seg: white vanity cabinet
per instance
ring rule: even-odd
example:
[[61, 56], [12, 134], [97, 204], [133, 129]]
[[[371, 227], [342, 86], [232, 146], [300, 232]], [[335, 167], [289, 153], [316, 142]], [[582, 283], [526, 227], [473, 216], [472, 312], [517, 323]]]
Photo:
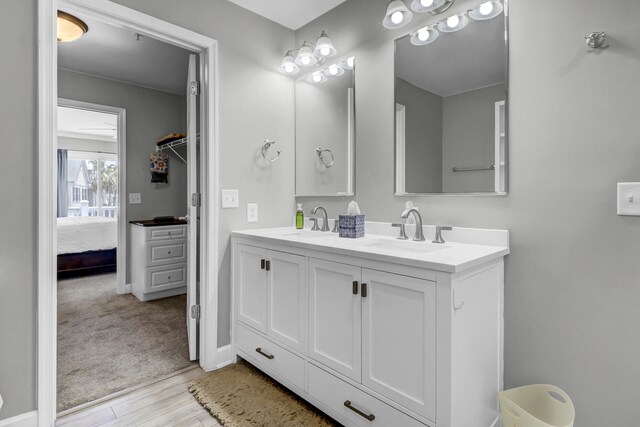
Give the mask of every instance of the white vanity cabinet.
[[[503, 257], [508, 249], [456, 272], [457, 267], [437, 264], [432, 268], [421, 268], [413, 262], [390, 256], [386, 258], [324, 245], [314, 245], [310, 239], [304, 243], [265, 238], [259, 231], [232, 234], [233, 300], [232, 344], [234, 352], [346, 426], [369, 426], [492, 427], [498, 416], [496, 393], [502, 389], [502, 327]], [[336, 246], [343, 240], [335, 237]]]

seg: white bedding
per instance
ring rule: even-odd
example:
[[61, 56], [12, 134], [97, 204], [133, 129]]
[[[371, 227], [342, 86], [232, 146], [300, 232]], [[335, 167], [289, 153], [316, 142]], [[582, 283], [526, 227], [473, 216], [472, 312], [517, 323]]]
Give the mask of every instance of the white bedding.
[[113, 249], [117, 247], [117, 218], [93, 217], [66, 217], [64, 218], [57, 218], [57, 238], [58, 254], [79, 253], [90, 251]]

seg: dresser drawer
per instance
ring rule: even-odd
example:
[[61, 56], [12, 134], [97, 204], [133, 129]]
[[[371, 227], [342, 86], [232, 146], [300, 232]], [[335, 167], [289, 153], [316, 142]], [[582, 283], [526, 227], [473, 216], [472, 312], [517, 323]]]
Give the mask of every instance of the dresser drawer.
[[242, 325], [236, 322], [236, 339], [235, 337], [236, 347], [261, 365], [267, 367], [293, 384], [302, 390], [305, 390], [305, 361], [289, 351], [270, 341]]
[[144, 292], [157, 292], [186, 286], [186, 263], [172, 265], [147, 268], [145, 278]]
[[186, 226], [184, 225], [182, 226], [170, 226], [152, 227], [148, 227], [146, 231], [146, 241], [152, 241], [174, 239], [183, 239], [187, 237]]
[[386, 427], [391, 426], [414, 427], [426, 427], [424, 424], [375, 398], [333, 375], [314, 365], [308, 363], [308, 393], [329, 407], [336, 412], [356, 425], [365, 427], [370, 426], [377, 426]]
[[186, 239], [182, 239], [173, 241], [175, 240], [156, 241], [147, 243], [146, 250], [146, 266], [149, 267], [177, 263], [186, 262], [187, 258], [187, 250]]

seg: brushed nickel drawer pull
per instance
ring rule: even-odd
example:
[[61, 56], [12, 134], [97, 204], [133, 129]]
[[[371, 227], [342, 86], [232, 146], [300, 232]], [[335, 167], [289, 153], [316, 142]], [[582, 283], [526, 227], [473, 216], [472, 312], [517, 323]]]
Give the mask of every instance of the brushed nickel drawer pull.
[[373, 414], [366, 414], [353, 406], [349, 400], [344, 401], [344, 406], [361, 416], [369, 421], [373, 421], [375, 419], [375, 415]]
[[262, 350], [259, 346], [255, 351], [268, 359], [274, 359], [275, 356], [273, 355], [268, 354], [262, 351]]
[[353, 287], [352, 290], [353, 295], [358, 295], [358, 281], [353, 281], [352, 284]]

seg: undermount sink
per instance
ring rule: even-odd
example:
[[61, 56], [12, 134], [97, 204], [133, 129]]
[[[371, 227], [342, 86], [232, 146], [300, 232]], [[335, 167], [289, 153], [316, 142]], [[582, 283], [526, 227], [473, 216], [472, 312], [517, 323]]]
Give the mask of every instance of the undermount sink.
[[364, 240], [360, 245], [364, 247], [371, 247], [385, 250], [389, 250], [402, 252], [406, 252], [418, 254], [432, 252], [448, 248], [448, 246], [439, 244], [434, 244], [425, 242], [421, 242], [398, 240], [377, 239], [373, 240]]

